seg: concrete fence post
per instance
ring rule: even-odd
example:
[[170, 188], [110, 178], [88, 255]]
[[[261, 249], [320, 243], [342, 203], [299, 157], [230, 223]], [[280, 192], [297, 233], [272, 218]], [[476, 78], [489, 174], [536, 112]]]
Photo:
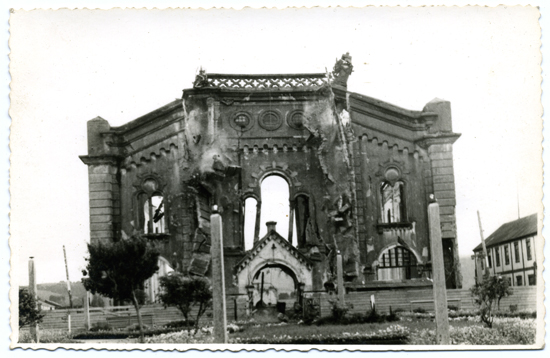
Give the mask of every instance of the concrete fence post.
[[446, 288], [443, 253], [441, 228], [440, 221], [439, 204], [434, 201], [428, 205], [428, 217], [430, 233], [430, 240], [432, 264], [433, 285], [433, 289], [436, 323], [437, 343], [441, 345], [450, 345], [450, 339], [447, 306], [447, 299]]
[[213, 205], [211, 219], [211, 248], [212, 270], [213, 309], [213, 326], [214, 343], [228, 343], [226, 310], [224, 270], [222, 218], [218, 212], [217, 207]]

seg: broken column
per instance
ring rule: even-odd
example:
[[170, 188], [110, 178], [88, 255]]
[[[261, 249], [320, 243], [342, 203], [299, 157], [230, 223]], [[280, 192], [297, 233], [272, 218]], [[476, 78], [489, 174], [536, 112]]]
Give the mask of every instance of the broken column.
[[224, 344], [228, 342], [227, 332], [225, 290], [225, 279], [223, 251], [222, 217], [218, 212], [218, 208], [215, 204], [212, 209], [211, 222], [211, 240], [212, 280], [213, 302], [213, 326], [214, 343], [222, 343]]
[[449, 324], [448, 320], [446, 286], [441, 229], [440, 225], [439, 204], [433, 198], [433, 193], [431, 197], [434, 201], [428, 205], [428, 218], [430, 233], [430, 240], [432, 263], [433, 285], [433, 289], [436, 324], [436, 340], [437, 344], [444, 345], [450, 344]]

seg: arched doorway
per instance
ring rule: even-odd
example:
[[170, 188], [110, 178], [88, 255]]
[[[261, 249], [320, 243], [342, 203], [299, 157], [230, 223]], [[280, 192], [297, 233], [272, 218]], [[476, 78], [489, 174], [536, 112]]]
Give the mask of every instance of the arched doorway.
[[282, 264], [276, 263], [269, 263], [260, 268], [253, 276], [252, 284], [254, 287], [252, 302], [255, 308], [262, 308], [277, 307], [279, 311], [283, 311], [294, 304], [299, 296], [299, 283], [296, 274], [288, 267]]

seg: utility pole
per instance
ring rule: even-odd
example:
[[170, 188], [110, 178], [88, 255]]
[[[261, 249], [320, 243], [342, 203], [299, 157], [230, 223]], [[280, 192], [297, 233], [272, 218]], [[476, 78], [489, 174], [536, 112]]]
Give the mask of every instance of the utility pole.
[[480, 215], [479, 210], [477, 212], [479, 225], [480, 231], [481, 240], [484, 258], [483, 263], [483, 267], [484, 275], [486, 278], [489, 274], [488, 255], [484, 238], [483, 232]]
[[[36, 275], [34, 258], [31, 256], [28, 262], [29, 286], [29, 295], [34, 298], [35, 304], [33, 308], [37, 308], [37, 292]], [[39, 327], [37, 323], [32, 323], [30, 326], [30, 333], [36, 343], [39, 343]]]
[[72, 309], [73, 307], [72, 299], [71, 288], [70, 284], [68, 267], [67, 263], [67, 259], [65, 247], [63, 244], [63, 249], [66, 272], [67, 284], [67, 289], [68, 291], [70, 308]]

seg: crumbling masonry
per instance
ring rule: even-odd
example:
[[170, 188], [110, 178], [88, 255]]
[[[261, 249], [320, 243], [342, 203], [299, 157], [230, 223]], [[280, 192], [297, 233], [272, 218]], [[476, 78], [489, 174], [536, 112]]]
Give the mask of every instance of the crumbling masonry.
[[[338, 60], [331, 74], [240, 75], [199, 73], [192, 88], [183, 90], [183, 97], [120, 127], [112, 127], [100, 117], [88, 121], [88, 155], [80, 157], [89, 169], [90, 221], [91, 240], [119, 240], [140, 233], [160, 243], [164, 263], [173, 269], [196, 275], [208, 275], [210, 260], [209, 220], [211, 207], [217, 205], [222, 215], [227, 294], [249, 296], [266, 268], [279, 269], [291, 278], [296, 289], [313, 292], [332, 288], [335, 277], [334, 264], [337, 250], [343, 255], [346, 285], [348, 289], [391, 288], [430, 284], [430, 263], [427, 209], [430, 194], [434, 194], [440, 205], [447, 288], [461, 287], [456, 230], [452, 145], [460, 135], [452, 132], [450, 102], [436, 99], [428, 103], [422, 111], [411, 111], [347, 90], [347, 80], [352, 71], [351, 57], [347, 54]], [[266, 236], [259, 238], [260, 214], [270, 209], [262, 206], [261, 187], [263, 179], [272, 175], [282, 177], [289, 186], [289, 232], [279, 233], [272, 222]], [[253, 197], [257, 204], [254, 244], [245, 249], [244, 224], [245, 200]]]

